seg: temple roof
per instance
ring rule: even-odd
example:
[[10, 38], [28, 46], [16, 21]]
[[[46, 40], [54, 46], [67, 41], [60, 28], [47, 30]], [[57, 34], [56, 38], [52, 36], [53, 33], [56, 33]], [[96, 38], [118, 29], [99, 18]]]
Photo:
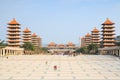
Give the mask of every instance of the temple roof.
[[50, 46], [56, 46], [56, 43], [55, 42], [51, 42], [47, 45]]
[[108, 19], [110, 18], [105, 19], [107, 20], [101, 25], [113, 25], [114, 23], [113, 22]]
[[60, 44], [57, 46], [66, 46], [64, 44]]
[[15, 19], [14, 17], [13, 20], [8, 23], [10, 25], [16, 25], [14, 24], [19, 25], [20, 25]]
[[23, 29], [23, 32], [31, 32], [27, 27], [24, 31]]
[[86, 37], [90, 37], [91, 36], [88, 32], [85, 36]]
[[67, 45], [68, 46], [75, 46], [72, 42], [68, 42]]
[[99, 31], [96, 27], [91, 31], [94, 32], [99, 32]]

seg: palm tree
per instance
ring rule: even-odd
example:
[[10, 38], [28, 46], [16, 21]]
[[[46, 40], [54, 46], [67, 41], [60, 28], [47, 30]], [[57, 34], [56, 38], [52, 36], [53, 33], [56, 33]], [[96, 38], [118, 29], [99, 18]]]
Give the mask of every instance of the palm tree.
[[7, 44], [3, 42], [6, 42], [4, 40], [0, 40], [0, 48], [2, 48], [6, 46], [7, 46]]

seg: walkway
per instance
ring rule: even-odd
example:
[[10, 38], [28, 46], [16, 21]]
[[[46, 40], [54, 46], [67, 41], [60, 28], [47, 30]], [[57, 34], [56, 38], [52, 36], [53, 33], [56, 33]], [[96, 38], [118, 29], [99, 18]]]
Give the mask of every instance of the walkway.
[[[16, 55], [14, 56], [9, 56], [9, 58], [1, 58], [0, 56], [0, 80], [120, 80], [120, 59], [117, 58], [117, 57], [106, 55], [82, 55], [74, 57], [69, 56], [45, 55]], [[56, 65], [57, 65], [58, 69], [56, 70], [54, 70], [53, 66]], [[46, 62], [47, 60], [47, 64]]]

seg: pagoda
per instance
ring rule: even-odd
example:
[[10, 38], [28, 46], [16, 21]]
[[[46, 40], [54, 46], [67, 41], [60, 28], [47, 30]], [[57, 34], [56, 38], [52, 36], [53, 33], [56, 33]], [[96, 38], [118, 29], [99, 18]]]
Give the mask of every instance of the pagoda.
[[91, 36], [88, 32], [85, 36], [85, 46], [87, 46], [91, 44]]
[[115, 26], [112, 26], [115, 24], [107, 18], [106, 21], [101, 25], [103, 25], [102, 30], [103, 28], [102, 33], [102, 47], [114, 47], [115, 45], [115, 35], [114, 37], [115, 33], [115, 29], [114, 31]]
[[32, 44], [36, 47], [41, 47], [41, 38], [36, 35], [36, 33], [33, 33], [32, 36]]
[[23, 43], [30, 42], [31, 42], [31, 32], [27, 27], [24, 31], [23, 29]]
[[42, 47], [42, 40], [40, 36], [37, 37], [38, 45], [40, 47]]
[[96, 45], [100, 46], [100, 33], [98, 32], [100, 32], [97, 28], [96, 30], [96, 26], [91, 32], [92, 36], [91, 35], [92, 39], [92, 43], [94, 44], [98, 44]]
[[8, 23], [8, 27], [6, 28], [8, 28], [7, 33], [7, 42], [9, 47], [20, 47], [21, 43], [20, 45], [21, 40], [19, 39], [21, 39], [20, 34], [21, 30], [20, 32], [20, 25], [15, 19], [14, 17], [13, 20]]

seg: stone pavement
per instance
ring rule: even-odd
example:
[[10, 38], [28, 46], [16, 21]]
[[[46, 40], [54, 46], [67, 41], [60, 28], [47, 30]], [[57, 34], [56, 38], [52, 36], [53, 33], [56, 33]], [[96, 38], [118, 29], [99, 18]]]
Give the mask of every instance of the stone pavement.
[[[117, 57], [106, 55], [82, 55], [74, 57], [69, 56], [55, 55], [12, 55], [14, 56], [9, 56], [8, 59], [4, 57], [5, 58], [0, 57], [0, 80], [120, 80], [120, 61]], [[57, 70], [54, 70], [54, 65], [57, 65]]]

